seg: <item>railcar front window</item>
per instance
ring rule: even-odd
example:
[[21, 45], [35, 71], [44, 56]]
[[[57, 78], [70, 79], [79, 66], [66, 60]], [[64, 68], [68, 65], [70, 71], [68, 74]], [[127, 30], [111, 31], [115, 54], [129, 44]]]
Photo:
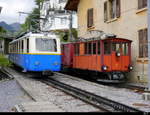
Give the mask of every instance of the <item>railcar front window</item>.
[[121, 52], [122, 50], [122, 45], [118, 43], [113, 43], [112, 48], [113, 51], [117, 52]]
[[36, 49], [39, 51], [52, 52], [57, 52], [57, 46], [56, 41], [57, 40], [53, 39], [40, 38], [36, 39]]
[[128, 55], [128, 47], [129, 49], [128, 43], [124, 43], [123, 46], [123, 55]]
[[127, 55], [128, 55], [128, 43], [121, 43], [123, 44], [119, 43], [113, 43], [112, 45], [112, 49], [113, 51], [122, 53], [124, 56]]

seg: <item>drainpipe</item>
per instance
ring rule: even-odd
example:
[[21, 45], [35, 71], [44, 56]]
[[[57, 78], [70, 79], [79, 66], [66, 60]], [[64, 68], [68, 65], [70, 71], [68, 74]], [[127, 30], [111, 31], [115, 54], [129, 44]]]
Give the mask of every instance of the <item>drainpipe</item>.
[[150, 0], [147, 0], [148, 4], [148, 89], [150, 92]]

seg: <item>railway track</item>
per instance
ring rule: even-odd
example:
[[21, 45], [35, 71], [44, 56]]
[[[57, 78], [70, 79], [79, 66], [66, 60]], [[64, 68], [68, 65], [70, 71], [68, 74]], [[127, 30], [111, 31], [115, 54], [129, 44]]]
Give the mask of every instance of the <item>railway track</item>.
[[139, 93], [150, 93], [150, 92], [146, 90], [149, 88], [138, 86], [136, 86], [124, 83], [119, 84], [105, 83], [97, 81], [98, 80], [90, 79], [83, 76], [85, 75], [79, 75], [78, 73], [78, 75], [74, 73], [69, 74], [65, 73], [62, 73], [62, 74], [74, 76], [82, 79], [85, 80], [96, 83], [99, 85], [99, 84], [102, 85], [108, 86], [116, 88], [125, 88], [133, 91]]
[[[106, 96], [102, 96], [102, 97], [96, 94], [91, 93], [82, 89], [81, 91], [80, 87], [76, 88], [76, 86], [72, 86], [65, 84], [67, 83], [62, 83], [61, 80], [59, 82], [57, 79], [53, 79], [57, 76], [53, 76], [52, 78], [38, 79], [40, 81], [55, 88], [62, 90], [62, 91], [67, 93], [86, 102], [93, 105], [93, 106], [98, 108], [107, 112], [137, 112], [144, 113], [146, 112], [135, 108], [131, 106], [125, 105], [127, 104], [122, 104], [118, 102], [111, 100], [107, 98], [103, 98]], [[63, 75], [60, 75], [56, 73], [60, 78], [60, 79], [63, 78]], [[74, 79], [73, 77], [73, 79], [71, 78], [73, 81]], [[65, 79], [65, 74], [64, 77]], [[68, 79], [67, 81], [69, 82]]]
[[47, 84], [48, 85], [50, 85], [63, 91], [76, 97], [93, 105], [97, 107], [98, 108], [106, 110], [104, 111], [113, 112], [144, 112], [137, 109], [127, 106], [123, 104], [121, 104], [119, 103], [105, 98], [91, 93], [80, 89], [78, 88], [73, 87], [69, 85], [62, 83], [53, 79], [47, 78], [49, 79], [40, 80], [43, 82]]
[[12, 75], [11, 77], [10, 74], [2, 69], [0, 69], [0, 81], [9, 80], [13, 79]]
[[137, 93], [141, 94], [146, 93], [150, 93], [150, 91], [147, 90], [147, 88], [138, 86], [131, 85], [125, 84], [121, 85], [119, 85], [113, 86], [111, 87], [120, 88], [125, 88]]

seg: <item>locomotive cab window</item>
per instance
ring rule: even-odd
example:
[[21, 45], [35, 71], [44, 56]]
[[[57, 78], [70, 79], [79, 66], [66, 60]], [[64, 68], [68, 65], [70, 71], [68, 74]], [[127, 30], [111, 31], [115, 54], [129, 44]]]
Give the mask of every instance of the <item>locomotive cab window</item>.
[[128, 55], [128, 46], [129, 48], [128, 43], [112, 43], [112, 51], [118, 52], [123, 54], [124, 56]]
[[118, 43], [113, 43], [112, 46], [112, 51], [119, 52], [121, 53], [122, 51], [122, 44]]
[[111, 54], [111, 43], [109, 42], [104, 42], [104, 54], [107, 55]]
[[94, 55], [98, 54], [96, 53], [97, 47], [97, 43], [95, 41], [93, 44], [93, 55]]
[[123, 51], [123, 55], [125, 55], [125, 56], [129, 54], [128, 49], [129, 51], [129, 44], [127, 43], [123, 43], [123, 47], [122, 45]]
[[57, 47], [56, 40], [54, 39], [38, 38], [36, 40], [36, 50], [38, 51], [51, 52], [57, 52]]
[[79, 44], [75, 44], [74, 46], [75, 48], [74, 47], [74, 52], [75, 56], [79, 56], [79, 52], [80, 54], [79, 49], [80, 45]]
[[90, 43], [88, 43], [88, 54], [91, 55], [92, 53], [92, 44]]
[[84, 48], [84, 52], [86, 56], [88, 53], [88, 43], [85, 43]]
[[100, 47], [100, 41], [98, 41], [98, 46], [97, 50], [98, 48], [97, 52], [98, 50], [98, 55], [102, 54], [101, 53], [101, 47], [100, 49], [101, 45]]

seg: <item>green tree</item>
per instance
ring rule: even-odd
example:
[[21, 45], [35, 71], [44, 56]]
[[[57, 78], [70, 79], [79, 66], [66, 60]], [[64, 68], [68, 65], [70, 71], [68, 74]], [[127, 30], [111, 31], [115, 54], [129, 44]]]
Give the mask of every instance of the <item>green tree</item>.
[[4, 28], [0, 26], [0, 33], [6, 33], [7, 32]]
[[43, 0], [35, 0], [36, 5], [41, 6], [39, 5], [45, 1]]
[[[69, 30], [67, 31], [63, 32], [65, 31], [55, 31], [55, 32], [59, 37], [62, 43], [63, 42], [70, 42], [70, 31]], [[74, 39], [77, 40], [78, 38], [78, 33], [76, 29], [74, 28], [72, 28], [71, 31]]]
[[[0, 69], [4, 67], [9, 66], [11, 65], [8, 59], [6, 59], [4, 55], [1, 53], [0, 54], [0, 66], [1, 68]], [[6, 34], [7, 32], [4, 28], [0, 26], [0, 34]], [[5, 39], [2, 37], [0, 37], [0, 39]]]
[[35, 2], [38, 7], [39, 8], [34, 8], [31, 13], [30, 13], [26, 19], [24, 24], [21, 25], [21, 31], [19, 33], [28, 31], [29, 30], [35, 31], [40, 30], [40, 4], [45, 0], [35, 0]]

